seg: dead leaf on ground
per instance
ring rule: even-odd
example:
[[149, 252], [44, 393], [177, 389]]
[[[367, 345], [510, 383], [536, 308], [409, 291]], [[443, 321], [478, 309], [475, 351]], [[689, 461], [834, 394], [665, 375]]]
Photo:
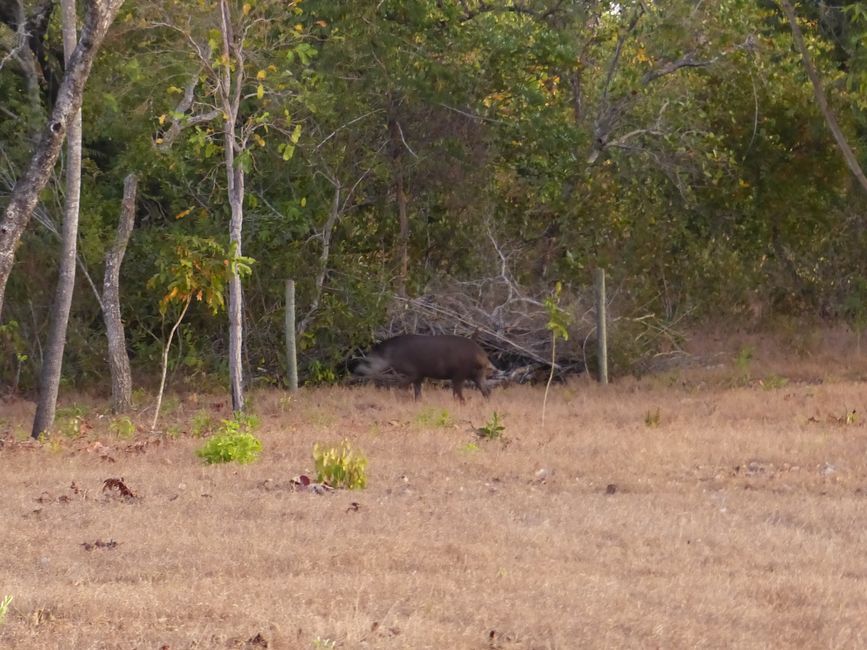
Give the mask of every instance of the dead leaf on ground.
[[351, 502], [349, 506], [346, 511], [347, 512], [353, 511], [356, 512], [360, 510], [360, 504], [357, 502]]

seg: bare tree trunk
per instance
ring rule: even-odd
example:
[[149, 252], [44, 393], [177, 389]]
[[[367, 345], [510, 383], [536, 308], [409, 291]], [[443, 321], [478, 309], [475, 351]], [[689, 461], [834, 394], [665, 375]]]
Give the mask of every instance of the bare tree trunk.
[[[242, 256], [242, 237], [244, 186], [244, 171], [235, 155], [243, 150], [243, 143], [238, 141], [235, 131], [240, 104], [244, 75], [243, 50], [235, 45], [228, 0], [220, 0], [221, 27], [224, 57], [220, 93], [224, 110], [227, 116], [224, 129], [224, 145], [229, 201], [231, 209], [230, 230], [230, 242], [233, 246], [235, 256]], [[229, 284], [229, 369], [233, 412], [241, 412], [244, 408], [242, 355], [243, 349], [243, 317], [242, 310], [243, 300], [241, 280], [237, 270], [233, 269]]]
[[848, 143], [829, 105], [820, 79], [807, 49], [792, 5], [788, 0], [780, 0], [780, 5], [788, 20], [796, 47], [801, 55], [805, 70], [812, 84], [815, 98], [829, 128], [848, 167], [858, 181], [863, 191], [867, 194], [867, 177], [861, 168], [856, 155]]
[[39, 193], [45, 186], [59, 154], [70, 118], [80, 109], [85, 84], [98, 49], [123, 0], [90, 0], [87, 4], [87, 11], [78, 45], [67, 63], [66, 70], [54, 108], [27, 170], [16, 184], [0, 223], [0, 316], [2, 312], [6, 286], [14, 261], [15, 250], [36, 206]]
[[[68, 322], [75, 282], [78, 225], [79, 221], [81, 179], [81, 155], [82, 133], [81, 112], [80, 107], [70, 120], [67, 132], [66, 191], [59, 272], [54, 302], [50, 320], [49, 334], [40, 375], [39, 394], [31, 437], [37, 438], [44, 432], [50, 429], [54, 422]], [[77, 22], [75, 0], [61, 0], [64, 57], [67, 64], [76, 46], [77, 32]]]
[[[228, 311], [229, 321], [229, 369], [233, 412], [241, 412], [244, 408], [242, 350], [243, 346], [243, 330], [242, 313], [243, 297], [241, 281], [238, 271], [234, 270], [230, 278]], [[237, 167], [229, 167], [228, 173], [234, 177], [234, 191], [230, 190], [231, 215], [230, 232], [230, 241], [234, 246], [234, 255], [238, 256], [242, 255], [241, 244], [243, 213], [244, 178], [243, 170]], [[226, 147], [226, 151], [231, 151], [231, 142]]]
[[127, 245], [134, 225], [137, 178], [135, 174], [130, 174], [125, 178], [123, 201], [115, 240], [105, 259], [105, 271], [102, 295], [103, 315], [106, 327], [108, 343], [108, 357], [112, 387], [112, 412], [116, 414], [130, 411], [132, 404], [132, 384], [129, 358], [126, 349], [124, 329], [121, 314], [119, 292], [120, 269]]

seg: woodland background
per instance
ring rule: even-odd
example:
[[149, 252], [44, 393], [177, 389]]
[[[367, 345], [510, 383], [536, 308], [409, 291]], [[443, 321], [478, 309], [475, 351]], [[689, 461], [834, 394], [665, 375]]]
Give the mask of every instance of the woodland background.
[[[238, 156], [246, 176], [242, 253], [254, 261], [243, 286], [244, 357], [247, 381], [279, 385], [284, 377], [283, 340], [284, 279], [297, 281], [302, 382], [333, 382], [343, 376], [347, 357], [381, 335], [400, 330], [473, 332], [478, 329], [500, 367], [549, 358], [552, 300], [572, 337], [558, 351], [564, 369], [592, 365], [585, 352], [593, 335], [591, 270], [604, 267], [609, 277], [613, 371], [638, 372], [681, 346], [684, 331], [697, 328], [774, 327], [799, 334], [805, 321], [845, 322], [859, 334], [867, 321], [867, 197], [845, 164], [814, 96], [788, 22], [777, 3], [758, 1], [390, 0], [229, 2], [235, 34], [243, 34], [245, 78], [236, 130], [246, 138]], [[105, 386], [105, 328], [94, 292], [116, 229], [126, 175], [138, 176], [134, 229], [121, 270], [121, 308], [136, 382], [157, 377], [164, 341], [179, 310], [164, 279], [180, 251], [226, 250], [229, 239], [224, 130], [206, 62], [221, 63], [218, 1], [130, 0], [123, 5], [97, 56], [83, 100], [83, 164], [77, 278], [66, 339], [63, 382]], [[59, 8], [52, 0], [5, 0], [0, 8], [0, 208], [5, 207], [53, 105], [63, 70]], [[0, 324], [0, 388], [25, 394], [35, 392], [54, 298], [65, 191], [62, 156], [16, 253]], [[804, 38], [840, 127], [864, 168], [867, 157], [867, 7], [854, 0], [795, 4]], [[175, 382], [226, 385], [226, 319], [194, 299], [169, 360]]]

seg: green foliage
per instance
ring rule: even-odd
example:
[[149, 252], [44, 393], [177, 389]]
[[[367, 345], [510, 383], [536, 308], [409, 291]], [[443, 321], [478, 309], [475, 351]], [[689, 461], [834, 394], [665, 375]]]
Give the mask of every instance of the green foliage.
[[500, 416], [496, 411], [494, 411], [486, 424], [476, 430], [477, 435], [482, 438], [487, 439], [497, 439], [501, 438], [505, 429]]
[[241, 464], [251, 463], [257, 460], [262, 450], [262, 444], [251, 432], [257, 426], [258, 420], [254, 417], [241, 414], [230, 420], [223, 420], [217, 433], [212, 437], [208, 439], [204, 446], [195, 452], [207, 463], [212, 464], [230, 462], [237, 462]]
[[160, 301], [160, 313], [164, 315], [169, 305], [173, 303], [186, 304], [194, 298], [205, 304], [214, 315], [225, 308], [225, 293], [228, 282], [235, 272], [242, 277], [250, 276], [253, 259], [235, 254], [234, 244], [225, 247], [213, 238], [186, 235], [173, 237], [173, 248], [162, 252], [157, 261], [158, 271], [147, 284], [150, 288], [161, 287], [165, 292]]
[[648, 411], [645, 415], [645, 425], [650, 428], [658, 427], [660, 425], [661, 419], [660, 409], [658, 408], [654, 411]]
[[[864, 273], [864, 201], [843, 163], [816, 105], [786, 24], [771, 2], [645, 2], [633, 26], [637, 3], [521, 2], [519, 11], [502, 11], [507, 3], [416, 0], [405, 2], [263, 1], [237, 4], [231, 16], [244, 40], [244, 62], [229, 54], [231, 72], [244, 65], [241, 118], [229, 126], [223, 118], [197, 122], [199, 107], [214, 106], [216, 83], [189, 43], [211, 44], [208, 65], [219, 72], [224, 62], [215, 3], [147, 2], [124, 8], [124, 37], [107, 42], [88, 82], [84, 111], [85, 154], [80, 239], [81, 260], [94, 278], [114, 234], [124, 175], [133, 170], [141, 176], [135, 231], [122, 268], [123, 315], [136, 372], [145, 376], [160, 367], [164, 316], [199, 300], [213, 313], [222, 309], [232, 255], [223, 244], [229, 212], [224, 161], [227, 130], [239, 137], [238, 164], [250, 172], [246, 180], [244, 252], [236, 267], [246, 276], [254, 257], [256, 276], [245, 284], [245, 351], [257, 374], [275, 382], [282, 374], [282, 281], [296, 278], [299, 306], [319, 305], [307, 321], [299, 362], [310, 384], [333, 383], [349, 350], [365, 345], [387, 316], [399, 262], [400, 226], [395, 198], [399, 171], [407, 201], [410, 297], [445, 279], [489, 278], [496, 261], [486, 236], [492, 224], [516, 285], [537, 292], [558, 277], [587, 285], [587, 269], [602, 265], [618, 280], [610, 349], [613, 372], [633, 369], [658, 351], [665, 327], [688, 315], [696, 320], [749, 318], [751, 301], [761, 302], [765, 314], [841, 314], [861, 338], [865, 320]], [[7, 292], [0, 334], [0, 381], [3, 389], [33, 391], [54, 288], [56, 237], [44, 224], [61, 223], [63, 184], [54, 182], [43, 191], [39, 218], [23, 237]], [[863, 2], [799, 4], [807, 42], [846, 137], [861, 152], [867, 127], [867, 11]], [[47, 116], [50, 88], [27, 86], [32, 75], [13, 56], [0, 69], [2, 175], [0, 194], [7, 195], [29, 160], [33, 142]], [[106, 374], [98, 303], [86, 289], [75, 293], [64, 363], [64, 381], [76, 385], [100, 381]], [[225, 375], [224, 322], [191, 310], [179, 334], [181, 350], [169, 367], [187, 376]], [[565, 339], [568, 323], [553, 294], [546, 302], [554, 344]], [[60, 49], [54, 27], [40, 44], [49, 54]], [[672, 69], [686, 55], [710, 65]], [[339, 210], [323, 260], [335, 193]], [[169, 148], [166, 135], [175, 120], [183, 129]], [[595, 151], [600, 128], [610, 125], [603, 150]], [[179, 105], [190, 82], [193, 106]]]
[[558, 281], [552, 294], [544, 299], [544, 306], [548, 315], [548, 321], [545, 326], [551, 331], [553, 341], [559, 339], [568, 340], [569, 336], [568, 332], [569, 314], [560, 308], [559, 304], [562, 291], [562, 283]]
[[337, 376], [333, 368], [318, 360], [313, 360], [307, 367], [307, 378], [303, 384], [310, 386], [334, 384], [337, 380]]
[[362, 489], [366, 487], [367, 483], [366, 471], [367, 459], [361, 452], [354, 450], [349, 442], [345, 440], [338, 446], [325, 447], [315, 443], [313, 453], [317, 482], [323, 482], [335, 488]]
[[129, 439], [133, 438], [136, 432], [136, 426], [128, 416], [120, 416], [113, 419], [110, 424], [110, 431], [119, 438], [124, 439]]

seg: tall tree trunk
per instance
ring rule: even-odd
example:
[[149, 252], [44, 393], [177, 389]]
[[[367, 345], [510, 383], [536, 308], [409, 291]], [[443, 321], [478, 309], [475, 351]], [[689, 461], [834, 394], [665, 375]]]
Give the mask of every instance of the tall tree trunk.
[[780, 0], [780, 5], [788, 20], [796, 47], [801, 55], [805, 70], [813, 86], [814, 96], [827, 124], [848, 167], [857, 180], [863, 191], [867, 194], [867, 177], [861, 168], [856, 155], [848, 143], [828, 103], [821, 80], [813, 64], [806, 46], [792, 4], [787, 0]]
[[[243, 298], [241, 281], [238, 271], [234, 270], [230, 278], [228, 310], [229, 322], [229, 369], [233, 412], [241, 412], [244, 408], [242, 352], [243, 348], [243, 316], [242, 312]], [[233, 246], [235, 257], [242, 254], [241, 243], [243, 216], [244, 172], [238, 167], [229, 167], [229, 175], [234, 177], [232, 182], [229, 196], [231, 205], [230, 242]], [[230, 143], [226, 150], [232, 149]]]
[[[75, 281], [81, 181], [81, 153], [82, 133], [81, 112], [80, 107], [69, 121], [67, 133], [66, 190], [59, 271], [55, 297], [50, 319], [49, 333], [40, 375], [39, 394], [31, 437], [37, 438], [44, 432], [50, 429], [54, 422], [69, 317]], [[76, 46], [77, 34], [77, 21], [75, 0], [61, 0], [64, 57], [67, 65]]]
[[108, 345], [108, 357], [112, 388], [112, 412], [116, 414], [130, 411], [132, 404], [132, 384], [129, 358], [126, 349], [124, 329], [121, 314], [119, 292], [120, 269], [127, 245], [134, 225], [137, 178], [135, 174], [130, 174], [125, 178], [123, 201], [115, 240], [105, 259], [105, 271], [102, 295], [103, 315], [106, 326]]
[[85, 84], [98, 49], [123, 0], [91, 0], [87, 4], [87, 10], [78, 45], [67, 63], [64, 76], [54, 108], [27, 170], [16, 184], [0, 223], [0, 313], [1, 317], [7, 282], [14, 262], [15, 250], [36, 206], [39, 194], [46, 184], [59, 154], [70, 118], [80, 109]]
[[[226, 116], [224, 135], [224, 147], [229, 201], [231, 209], [230, 230], [230, 240], [236, 257], [242, 255], [242, 238], [244, 187], [244, 171], [235, 155], [243, 152], [243, 144], [235, 134], [242, 93], [244, 71], [243, 50], [235, 43], [228, 0], [220, 0], [221, 32], [223, 43], [223, 62], [220, 95]], [[237, 269], [233, 269], [229, 284], [228, 316], [229, 320], [229, 370], [233, 413], [241, 412], [244, 408], [242, 355], [243, 351], [243, 316], [242, 312], [243, 298], [241, 280]]]

